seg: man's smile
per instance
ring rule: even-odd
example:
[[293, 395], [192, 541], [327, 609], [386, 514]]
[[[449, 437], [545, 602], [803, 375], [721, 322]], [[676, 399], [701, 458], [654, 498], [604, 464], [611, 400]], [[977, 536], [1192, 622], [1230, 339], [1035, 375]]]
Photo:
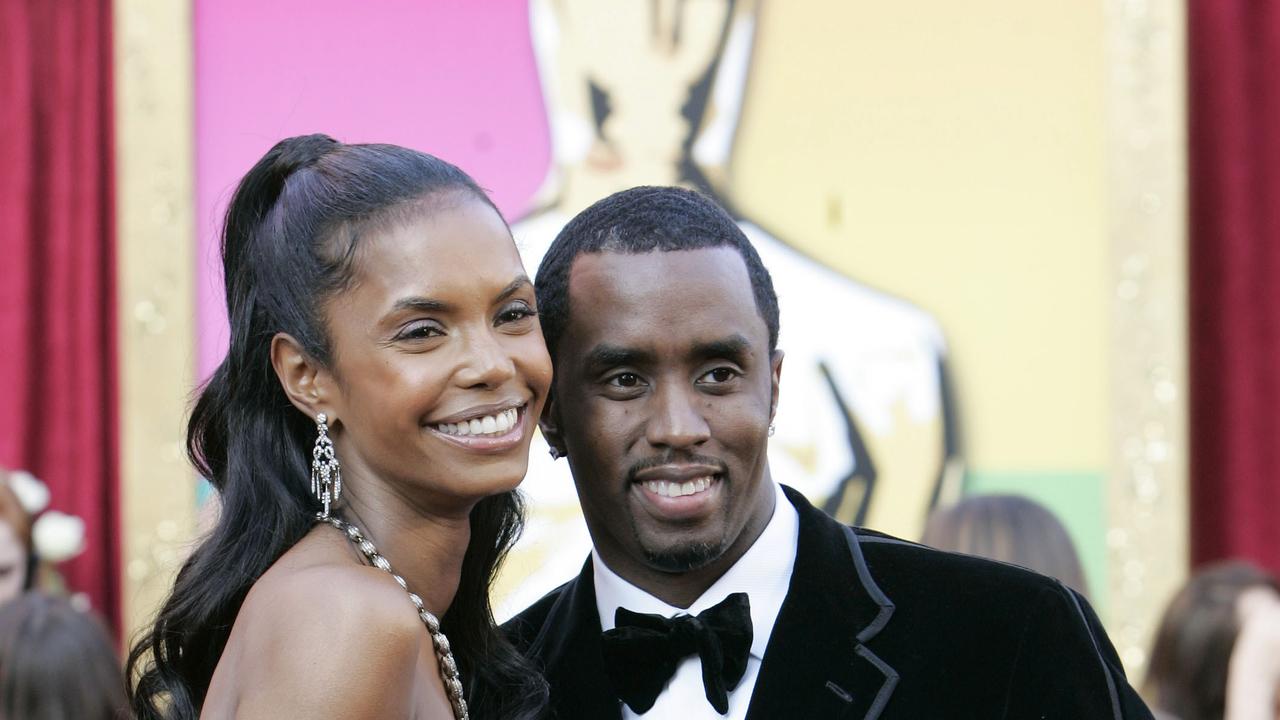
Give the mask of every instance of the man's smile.
[[660, 521], [684, 523], [704, 517], [712, 513], [721, 504], [724, 481], [719, 469], [699, 465], [695, 466], [665, 466], [645, 470], [638, 474], [630, 487], [647, 514]]

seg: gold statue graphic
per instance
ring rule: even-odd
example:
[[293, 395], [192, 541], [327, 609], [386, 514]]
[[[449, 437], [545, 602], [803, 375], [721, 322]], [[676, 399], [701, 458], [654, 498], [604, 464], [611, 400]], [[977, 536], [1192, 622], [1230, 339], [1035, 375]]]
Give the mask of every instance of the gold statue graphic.
[[[685, 185], [714, 195], [737, 219], [772, 274], [781, 309], [780, 348], [787, 353], [770, 459], [775, 479], [799, 489], [842, 521], [870, 526], [908, 537], [918, 537], [929, 507], [959, 495], [961, 467], [941, 330], [930, 316], [905, 301], [867, 287], [824, 266], [750, 219], [750, 210], [735, 206], [729, 164], [745, 95], [760, 2], [748, 0], [660, 0], [620, 2], [593, 0], [530, 0], [531, 25], [551, 134], [553, 162], [531, 213], [512, 226], [528, 270], [535, 271], [552, 239], [574, 214], [605, 195], [637, 185]], [[590, 546], [566, 463], [552, 463], [541, 440], [535, 445], [524, 490], [530, 502], [529, 524], [500, 587], [501, 611], [515, 612], [577, 572]]]

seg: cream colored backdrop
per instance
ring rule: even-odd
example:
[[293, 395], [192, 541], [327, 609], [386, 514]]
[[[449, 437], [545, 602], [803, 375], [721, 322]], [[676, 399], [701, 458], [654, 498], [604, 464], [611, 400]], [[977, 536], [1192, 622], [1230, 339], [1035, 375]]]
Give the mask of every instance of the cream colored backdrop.
[[1101, 2], [982, 0], [975, 2], [825, 2], [821, 12], [799, 12], [789, 3], [764, 3], [751, 82], [732, 172], [735, 198], [767, 225], [826, 263], [915, 303], [936, 317], [946, 334], [957, 384], [965, 454], [970, 468], [984, 470], [1100, 470], [1108, 460], [1108, 241], [1106, 216], [1104, 26]]

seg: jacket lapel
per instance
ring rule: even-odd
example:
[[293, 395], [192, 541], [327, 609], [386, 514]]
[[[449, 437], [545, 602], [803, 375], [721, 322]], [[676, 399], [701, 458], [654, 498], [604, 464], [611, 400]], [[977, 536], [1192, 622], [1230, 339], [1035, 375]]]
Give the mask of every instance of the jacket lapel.
[[784, 487], [785, 493], [799, 513], [799, 534], [797, 555], [789, 590], [775, 623], [747, 713], [747, 720], [766, 720], [779, 717], [830, 718], [874, 720], [880, 716], [898, 681], [898, 673], [876, 655], [868, 644], [890, 620], [895, 607], [875, 583], [864, 560], [855, 533], [814, 508], [797, 491]]
[[564, 589], [548, 614], [541, 631], [530, 646], [529, 655], [542, 659], [546, 678], [551, 688], [551, 703], [555, 718], [571, 719], [588, 718], [592, 720], [621, 720], [620, 703], [612, 692], [610, 682], [604, 673], [600, 644], [601, 629], [594, 594], [592, 562], [589, 557], [580, 575]]

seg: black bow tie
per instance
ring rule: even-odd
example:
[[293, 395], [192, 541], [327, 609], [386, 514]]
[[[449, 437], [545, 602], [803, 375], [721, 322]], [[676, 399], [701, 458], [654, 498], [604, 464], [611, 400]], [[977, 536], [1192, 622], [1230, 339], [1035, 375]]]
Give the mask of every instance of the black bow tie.
[[653, 614], [640, 614], [618, 607], [615, 617], [615, 628], [602, 634], [602, 649], [606, 672], [620, 698], [636, 713], [643, 714], [650, 709], [682, 660], [696, 653], [701, 660], [704, 687], [707, 700], [721, 714], [728, 712], [728, 691], [736, 687], [744, 674], [752, 640], [752, 629], [748, 596], [741, 592], [729, 595], [725, 600], [695, 616], [684, 614], [669, 618]]

